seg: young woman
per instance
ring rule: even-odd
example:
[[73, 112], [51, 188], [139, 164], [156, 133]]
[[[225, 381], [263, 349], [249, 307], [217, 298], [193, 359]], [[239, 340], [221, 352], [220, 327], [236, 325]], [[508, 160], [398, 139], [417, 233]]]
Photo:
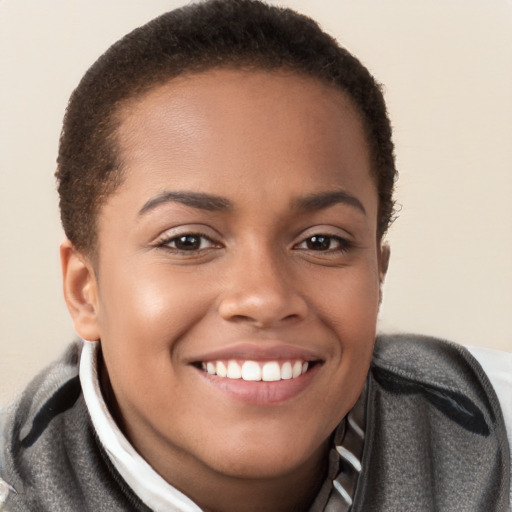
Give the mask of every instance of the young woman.
[[86, 342], [74, 344], [62, 359], [38, 377], [7, 413], [4, 423], [4, 461], [2, 471], [8, 511], [120, 510], [261, 511], [507, 510], [509, 486], [508, 444], [499, 402], [484, 372], [470, 354], [460, 347], [420, 337], [376, 337], [376, 322], [389, 255], [382, 238], [392, 218], [395, 170], [390, 126], [380, 88], [363, 65], [305, 17], [252, 0], [212, 0], [167, 13], [118, 41], [91, 67], [71, 97], [62, 132], [57, 171], [62, 222], [68, 239], [61, 248], [65, 298], [78, 335]]

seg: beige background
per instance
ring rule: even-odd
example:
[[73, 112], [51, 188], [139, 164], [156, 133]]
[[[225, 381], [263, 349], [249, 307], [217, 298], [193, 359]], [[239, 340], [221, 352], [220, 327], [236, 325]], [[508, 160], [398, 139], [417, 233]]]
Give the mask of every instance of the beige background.
[[[512, 1], [506, 0], [285, 0], [279, 3], [293, 7], [316, 18], [322, 26], [357, 55], [386, 87], [386, 95], [394, 128], [400, 178], [397, 196], [403, 208], [389, 236], [393, 254], [381, 315], [381, 329], [429, 333], [463, 343], [512, 350], [512, 137]], [[103, 50], [129, 30], [184, 2], [167, 0], [0, 0], [1, 103], [0, 119], [0, 403], [7, 401], [35, 371], [54, 358], [74, 336], [61, 295], [58, 245], [61, 238], [53, 176], [60, 125], [67, 98], [85, 70]]]

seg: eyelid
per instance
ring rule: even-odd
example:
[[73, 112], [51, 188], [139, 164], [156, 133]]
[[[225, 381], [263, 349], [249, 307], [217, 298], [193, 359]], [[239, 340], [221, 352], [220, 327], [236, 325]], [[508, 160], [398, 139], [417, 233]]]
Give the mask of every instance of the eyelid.
[[212, 246], [222, 247], [222, 245], [218, 240], [220, 239], [220, 235], [213, 229], [202, 225], [195, 225], [183, 225], [168, 229], [163, 232], [150, 244], [155, 247], [160, 247], [164, 246], [173, 240], [189, 235], [192, 236], [198, 236], [211, 242]]
[[[198, 233], [186, 233], [188, 234], [183, 234], [171, 237], [166, 240], [162, 240], [159, 245], [162, 246], [166, 246], [177, 251], [182, 252], [187, 252], [180, 249], [176, 247], [172, 247], [170, 246], [172, 242], [176, 241], [176, 242], [182, 238], [186, 238], [187, 236], [194, 237], [205, 240], [209, 243], [209, 248], [213, 247], [218, 246], [215, 242], [205, 235]], [[196, 251], [204, 250], [207, 247], [201, 247], [202, 242], [200, 242], [200, 247]], [[191, 249], [190, 252], [194, 252]]]
[[[340, 257], [345, 255], [357, 247], [355, 239], [349, 232], [338, 226], [327, 224], [323, 224], [310, 227], [301, 231], [299, 235], [295, 237], [295, 241], [292, 245], [291, 249], [319, 261], [337, 261]], [[329, 247], [325, 249], [314, 249], [306, 245], [311, 238], [316, 236], [318, 237], [323, 236], [331, 239], [330, 245], [336, 245], [333, 247]]]
[[337, 235], [333, 235], [325, 233], [318, 233], [306, 237], [301, 241], [295, 244], [294, 248], [304, 250], [313, 250], [306, 247], [300, 247], [313, 237], [324, 237], [329, 238], [337, 242], [338, 247], [330, 248], [323, 251], [314, 251], [317, 252], [322, 252], [326, 253], [331, 252], [343, 252], [353, 247], [354, 244], [346, 238]]
[[306, 229], [301, 230], [299, 234], [295, 238], [296, 242], [293, 243], [293, 245], [304, 240], [313, 236], [327, 236], [344, 240], [351, 243], [355, 244], [355, 239], [353, 235], [348, 231], [340, 227], [335, 226], [326, 224], [312, 226]]

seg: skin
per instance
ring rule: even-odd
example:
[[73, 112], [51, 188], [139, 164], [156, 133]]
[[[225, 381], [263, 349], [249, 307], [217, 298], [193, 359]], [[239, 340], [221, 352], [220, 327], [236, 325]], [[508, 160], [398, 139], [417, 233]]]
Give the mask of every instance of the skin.
[[[378, 199], [361, 119], [345, 94], [314, 79], [280, 71], [244, 71], [223, 69], [179, 77], [123, 107], [119, 139], [125, 180], [100, 210], [98, 222], [99, 248], [94, 262], [65, 242], [61, 249], [66, 299], [78, 333], [85, 339], [102, 340], [104, 390], [117, 421], [133, 445], [159, 473], [207, 511], [306, 510], [322, 483], [330, 434], [353, 405], [362, 390], [372, 354], [382, 282], [388, 262], [376, 234]], [[205, 354], [242, 342], [264, 348], [283, 344], [313, 353], [319, 362], [307, 386], [290, 399], [270, 404], [245, 403], [213, 386], [192, 363]], [[207, 194], [222, 198], [225, 208], [208, 209], [176, 200], [175, 192]], [[176, 244], [176, 237], [190, 233], [206, 235], [188, 250]], [[325, 235], [324, 244], [314, 244], [313, 235]]]

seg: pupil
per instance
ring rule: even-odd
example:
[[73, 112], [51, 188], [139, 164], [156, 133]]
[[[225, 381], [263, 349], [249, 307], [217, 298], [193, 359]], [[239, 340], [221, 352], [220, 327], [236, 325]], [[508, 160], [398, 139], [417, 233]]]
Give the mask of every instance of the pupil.
[[196, 236], [192, 235], [185, 235], [180, 237], [176, 241], [176, 247], [180, 249], [187, 250], [191, 250], [198, 249], [200, 245], [200, 238]]
[[330, 237], [321, 235], [317, 236], [314, 236], [310, 238], [307, 242], [308, 248], [312, 250], [325, 250], [329, 249], [330, 245]]

